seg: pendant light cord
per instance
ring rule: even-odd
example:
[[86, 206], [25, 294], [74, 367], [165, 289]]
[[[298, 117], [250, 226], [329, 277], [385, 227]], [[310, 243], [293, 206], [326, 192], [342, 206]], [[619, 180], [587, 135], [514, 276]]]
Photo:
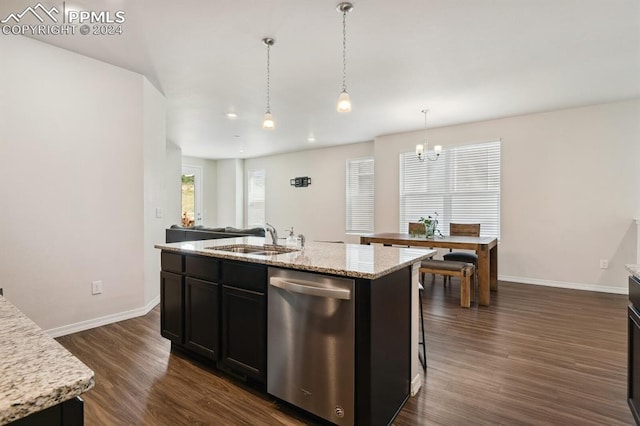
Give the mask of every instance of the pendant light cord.
[[342, 21], [343, 25], [343, 72], [342, 87], [342, 91], [346, 91], [346, 11], [343, 11], [343, 17]]
[[269, 114], [270, 110], [270, 48], [270, 44], [267, 44], [267, 94], [266, 98], [267, 104], [267, 111]]

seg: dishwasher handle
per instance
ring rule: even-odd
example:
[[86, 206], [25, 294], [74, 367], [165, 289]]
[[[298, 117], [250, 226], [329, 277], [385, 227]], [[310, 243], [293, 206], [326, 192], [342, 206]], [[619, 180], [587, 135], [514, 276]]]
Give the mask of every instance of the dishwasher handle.
[[270, 285], [291, 292], [314, 296], [347, 300], [351, 300], [351, 290], [347, 289], [318, 287], [314, 282], [307, 281], [286, 279], [277, 277], [270, 277]]

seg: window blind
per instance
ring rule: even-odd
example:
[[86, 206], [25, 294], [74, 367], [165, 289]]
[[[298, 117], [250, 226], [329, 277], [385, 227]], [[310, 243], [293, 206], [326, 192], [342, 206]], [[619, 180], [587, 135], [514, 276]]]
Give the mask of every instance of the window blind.
[[[456, 146], [443, 150], [438, 160], [420, 162], [414, 152], [402, 153], [400, 157], [400, 232], [407, 232], [409, 222], [417, 222], [419, 218], [438, 212], [438, 229], [445, 235], [449, 233], [449, 223], [481, 223], [481, 236], [500, 238], [500, 163], [501, 145], [500, 141], [461, 146]], [[429, 156], [435, 155], [430, 151]]]
[[247, 175], [247, 227], [259, 227], [265, 225], [265, 169], [257, 169], [255, 170], [248, 170]]
[[346, 166], [346, 233], [369, 233], [374, 231], [374, 162], [373, 158], [363, 158], [348, 160]]

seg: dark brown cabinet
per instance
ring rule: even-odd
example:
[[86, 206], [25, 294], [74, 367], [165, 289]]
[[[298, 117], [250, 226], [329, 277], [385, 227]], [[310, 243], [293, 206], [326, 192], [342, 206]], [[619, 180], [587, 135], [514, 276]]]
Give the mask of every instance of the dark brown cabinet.
[[629, 277], [629, 299], [631, 303], [628, 307], [628, 403], [636, 423], [640, 425], [640, 311], [640, 280], [634, 277]]
[[69, 400], [65, 401], [41, 411], [36, 412], [8, 424], [8, 426], [80, 426], [84, 425], [84, 402], [80, 397], [76, 397]]
[[163, 251], [161, 257], [162, 261], [161, 284], [161, 334], [183, 349], [216, 362], [218, 366], [237, 375], [251, 378], [262, 383], [266, 383], [266, 300], [267, 270], [266, 266], [202, 256], [182, 255]]
[[170, 272], [161, 271], [161, 287], [160, 291], [161, 305], [161, 335], [175, 343], [180, 344], [184, 343], [184, 289], [183, 282], [184, 278], [182, 275]]
[[222, 314], [223, 362], [228, 366], [257, 380], [266, 381], [266, 299], [263, 293], [233, 287], [224, 285], [222, 291]]
[[185, 325], [185, 347], [201, 355], [214, 360], [219, 360], [219, 355], [220, 338], [219, 311], [220, 287], [217, 283], [198, 279], [190, 277], [185, 277], [185, 307], [184, 311]]
[[221, 274], [222, 290], [222, 363], [227, 367], [238, 373], [245, 375], [261, 382], [266, 382], [266, 333], [267, 317], [266, 306], [267, 268], [262, 265], [231, 261], [224, 261]]

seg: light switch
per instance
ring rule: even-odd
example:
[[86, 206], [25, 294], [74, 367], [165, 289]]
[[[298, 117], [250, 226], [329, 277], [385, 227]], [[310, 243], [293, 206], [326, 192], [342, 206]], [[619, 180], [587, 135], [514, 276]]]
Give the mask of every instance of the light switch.
[[163, 209], [158, 207], [157, 209], [156, 207], [156, 218], [162, 218], [163, 216]]

